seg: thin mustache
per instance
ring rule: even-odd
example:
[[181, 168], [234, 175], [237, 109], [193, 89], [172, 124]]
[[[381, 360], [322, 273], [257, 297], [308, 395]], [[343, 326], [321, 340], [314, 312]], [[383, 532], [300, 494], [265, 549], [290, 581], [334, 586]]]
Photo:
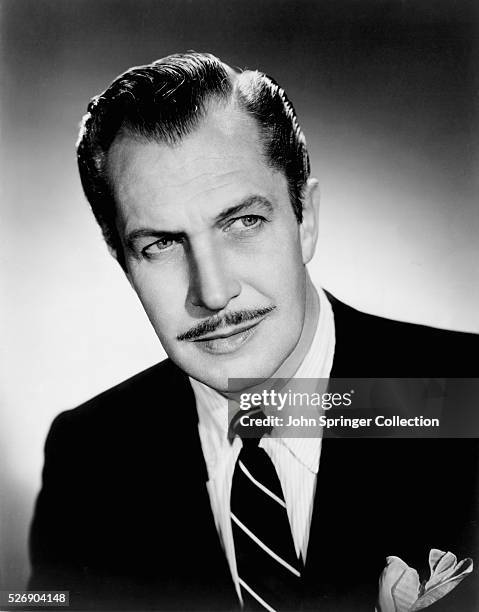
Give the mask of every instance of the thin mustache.
[[261, 318], [273, 311], [277, 306], [272, 305], [262, 308], [247, 310], [242, 310], [230, 313], [220, 316], [215, 316], [205, 320], [189, 330], [177, 336], [177, 340], [181, 341], [186, 340], [194, 340], [199, 339], [204, 335], [215, 331], [219, 329], [238, 325], [245, 322]]

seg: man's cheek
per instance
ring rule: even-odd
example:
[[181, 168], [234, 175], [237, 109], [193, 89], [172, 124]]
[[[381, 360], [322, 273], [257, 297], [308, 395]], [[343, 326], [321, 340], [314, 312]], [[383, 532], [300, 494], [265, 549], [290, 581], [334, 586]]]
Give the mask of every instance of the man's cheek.
[[[156, 325], [162, 333], [169, 334], [180, 326], [181, 314], [179, 307], [175, 308], [172, 301], [164, 302], [158, 296], [153, 298], [148, 307], [149, 311], [151, 312], [151, 316], [154, 320]], [[182, 331], [178, 330], [175, 334], [176, 335]]]
[[181, 309], [179, 304], [167, 293], [162, 291], [158, 288], [153, 289], [151, 288], [147, 289], [143, 288], [137, 291], [138, 296], [143, 307], [157, 333], [165, 334], [169, 334], [171, 329], [175, 328], [175, 323], [181, 316]]

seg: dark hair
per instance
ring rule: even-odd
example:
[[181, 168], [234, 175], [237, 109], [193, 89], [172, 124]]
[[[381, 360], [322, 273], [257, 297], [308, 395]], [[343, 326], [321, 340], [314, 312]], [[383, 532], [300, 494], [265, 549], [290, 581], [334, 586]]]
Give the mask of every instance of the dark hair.
[[302, 193], [310, 171], [309, 159], [304, 138], [293, 107], [282, 88], [271, 77], [256, 71], [236, 72], [213, 55], [190, 52], [168, 56], [144, 66], [134, 67], [122, 74], [101, 94], [92, 98], [82, 122], [77, 147], [77, 153], [80, 175], [84, 191], [109, 247], [124, 268], [125, 261], [115, 222], [115, 204], [106, 171], [107, 154], [118, 132], [126, 131], [145, 139], [174, 145], [196, 128], [208, 110], [208, 103], [214, 100], [227, 102], [233, 100], [257, 121], [267, 163], [284, 174], [287, 180], [290, 199], [299, 224], [302, 220]]

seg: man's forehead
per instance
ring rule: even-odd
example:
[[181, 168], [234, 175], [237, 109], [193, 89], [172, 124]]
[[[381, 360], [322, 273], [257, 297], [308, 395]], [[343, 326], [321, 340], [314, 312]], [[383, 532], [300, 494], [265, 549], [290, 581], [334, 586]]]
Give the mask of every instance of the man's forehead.
[[174, 146], [138, 138], [125, 132], [113, 144], [109, 159], [109, 170], [120, 214], [124, 217], [138, 216], [148, 212], [178, 214], [183, 204], [197, 204], [207, 200], [212, 214], [216, 214], [220, 208], [255, 192], [275, 200], [278, 189], [284, 189], [285, 179], [278, 182], [278, 173], [269, 167], [261, 149], [258, 129], [254, 120], [243, 112], [229, 108], [219, 107], [210, 111], [197, 129]]
[[230, 159], [247, 155], [263, 160], [263, 148], [257, 123], [253, 118], [235, 104], [210, 103], [207, 112], [190, 132], [174, 144], [157, 141], [154, 136], [148, 137], [141, 136], [131, 129], [121, 130], [110, 147], [107, 162], [107, 172], [114, 181], [118, 180], [125, 171], [138, 169], [146, 171], [151, 164], [145, 161], [181, 168], [195, 159], [211, 159], [213, 163], [221, 165], [222, 159], [227, 163]]

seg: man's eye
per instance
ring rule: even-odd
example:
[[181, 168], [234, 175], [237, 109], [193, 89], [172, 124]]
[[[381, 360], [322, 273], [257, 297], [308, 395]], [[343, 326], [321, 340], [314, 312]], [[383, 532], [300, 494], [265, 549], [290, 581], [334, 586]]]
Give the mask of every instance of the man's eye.
[[241, 218], [242, 224], [246, 227], [251, 227], [255, 225], [260, 222], [260, 217], [252, 215], [248, 216], [246, 216]]
[[264, 218], [257, 215], [247, 215], [238, 218], [233, 221], [229, 227], [232, 229], [236, 229], [238, 230], [254, 228], [261, 225], [265, 221]]
[[172, 247], [172, 246], [176, 241], [171, 238], [164, 237], [159, 239], [153, 243], [147, 246], [142, 249], [142, 253], [147, 256], [153, 255], [159, 251], [164, 251]]

